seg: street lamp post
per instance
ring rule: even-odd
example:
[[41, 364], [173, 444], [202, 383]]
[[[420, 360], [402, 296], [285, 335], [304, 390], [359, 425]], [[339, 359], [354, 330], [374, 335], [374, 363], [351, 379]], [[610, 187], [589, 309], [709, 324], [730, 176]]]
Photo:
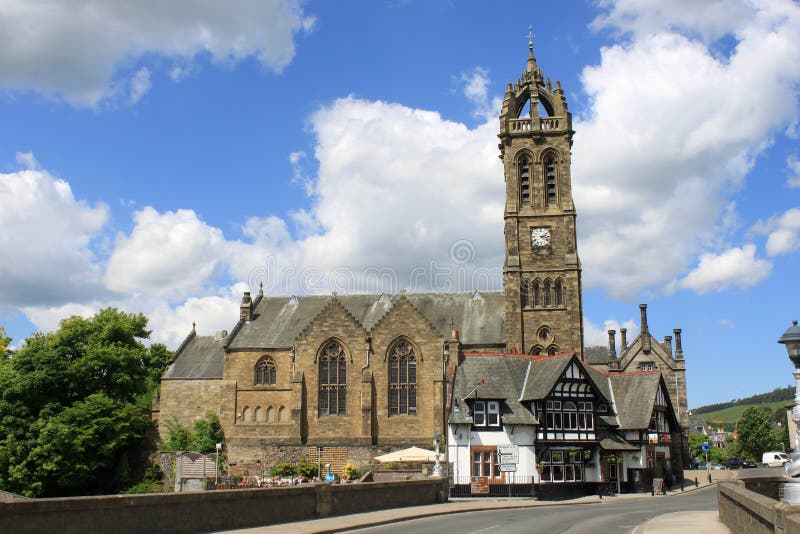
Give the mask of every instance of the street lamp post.
[[[800, 327], [797, 320], [793, 320], [791, 327], [787, 329], [777, 342], [785, 346], [789, 357], [795, 368], [793, 374], [796, 384], [796, 391], [792, 414], [792, 420], [796, 426], [800, 425]], [[795, 436], [795, 445], [794, 452], [790, 454], [791, 461], [785, 464], [784, 468], [787, 476], [792, 477], [800, 474], [800, 429], [796, 429]], [[793, 481], [784, 485], [784, 501], [791, 504], [800, 504], [800, 482]]]
[[[796, 383], [796, 391], [794, 404], [792, 412], [792, 419], [796, 424], [800, 422], [800, 327], [795, 319], [791, 327], [784, 332], [778, 343], [783, 344], [786, 348], [789, 357], [795, 367], [794, 376]], [[800, 452], [800, 433], [796, 429], [795, 438], [795, 452]]]
[[442, 470], [440, 460], [440, 451], [439, 449], [441, 436], [442, 436], [440, 432], [436, 432], [433, 442], [433, 445], [435, 449], [435, 462], [432, 474], [432, 476], [437, 477], [442, 477]]
[[216, 451], [215, 468], [215, 488], [217, 484], [218, 486], [218, 477], [219, 463], [219, 459], [220, 451], [222, 447], [222, 443], [216, 443], [215, 446]]

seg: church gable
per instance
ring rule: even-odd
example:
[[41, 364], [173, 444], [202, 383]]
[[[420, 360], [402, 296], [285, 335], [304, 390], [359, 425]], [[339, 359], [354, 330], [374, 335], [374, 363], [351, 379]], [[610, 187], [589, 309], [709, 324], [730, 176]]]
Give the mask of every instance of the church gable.
[[[658, 370], [663, 368], [674, 369], [676, 368], [675, 360], [666, 352], [658, 341], [648, 332], [637, 336], [625, 352], [619, 356], [619, 367], [621, 371], [643, 371]], [[650, 337], [650, 346], [649, 350], [645, 349], [645, 342], [642, 335]], [[654, 364], [651, 366], [647, 364]]]

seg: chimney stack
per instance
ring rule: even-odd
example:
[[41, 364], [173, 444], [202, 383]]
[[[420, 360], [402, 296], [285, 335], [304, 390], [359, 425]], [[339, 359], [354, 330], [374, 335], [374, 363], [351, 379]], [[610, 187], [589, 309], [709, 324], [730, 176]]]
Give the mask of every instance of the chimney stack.
[[249, 291], [245, 291], [243, 295], [240, 307], [240, 321], [250, 321], [252, 318], [252, 300]]
[[664, 337], [664, 344], [667, 351], [671, 358], [673, 356], [672, 349], [672, 336], [668, 335]]
[[627, 329], [625, 328], [620, 328], [621, 340], [621, 352], [627, 350]]
[[649, 353], [651, 350], [651, 341], [647, 321], [647, 304], [639, 304], [641, 319], [640, 333], [642, 341], [642, 349], [645, 354]]
[[673, 331], [675, 338], [675, 359], [684, 359], [681, 340], [681, 329], [674, 329]]
[[615, 337], [615, 330], [608, 330], [608, 349], [610, 358], [616, 358]]

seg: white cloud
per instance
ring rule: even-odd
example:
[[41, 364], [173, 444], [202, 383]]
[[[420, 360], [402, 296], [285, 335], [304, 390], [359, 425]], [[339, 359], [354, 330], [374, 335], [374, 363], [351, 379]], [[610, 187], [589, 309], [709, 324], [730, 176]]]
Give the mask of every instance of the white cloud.
[[99, 203], [93, 206], [82, 200], [76, 200], [68, 183], [39, 168], [32, 153], [18, 154], [18, 161], [28, 169], [0, 175], [0, 247], [4, 255], [0, 265], [0, 303], [16, 305], [43, 303], [61, 304], [71, 299], [82, 300], [101, 291], [100, 273], [90, 246], [94, 237], [102, 230], [108, 219], [108, 207]]
[[119, 80], [136, 60], [148, 54], [165, 56], [181, 63], [190, 62], [200, 54], [207, 54], [216, 63], [234, 63], [253, 55], [267, 68], [279, 71], [289, 64], [295, 54], [294, 33], [313, 30], [314, 19], [305, 15], [299, 0], [243, 1], [223, 4], [212, 0], [175, 0], [168, 2], [127, 2], [120, 0], [87, 0], [78, 4], [64, 0], [29, 2], [13, 1], [0, 3], [0, 86], [10, 90], [32, 90], [80, 105], [93, 106], [118, 91]]
[[220, 289], [216, 294], [189, 298], [179, 305], [171, 307], [162, 301], [154, 301], [149, 304], [145, 313], [150, 319], [150, 326], [153, 330], [152, 341], [164, 343], [169, 347], [174, 349], [180, 344], [189, 332], [193, 322], [197, 322], [197, 330], [200, 335], [212, 335], [221, 330], [229, 330], [235, 325], [239, 315], [239, 305], [241, 297], [243, 291], [247, 290], [247, 285], [240, 284]]
[[722, 318], [723, 319], [718, 319], [716, 322], [717, 325], [728, 328], [732, 328], [735, 326], [734, 322], [728, 319]]
[[791, 155], [787, 160], [787, 165], [789, 172], [789, 176], [787, 180], [787, 185], [790, 187], [800, 187], [800, 159], [795, 155]]
[[769, 234], [766, 246], [767, 253], [771, 256], [782, 255], [800, 248], [800, 208], [793, 208], [788, 210], [783, 214], [770, 221], [769, 226], [774, 228]]
[[152, 85], [150, 77], [150, 69], [143, 67], [137, 71], [132, 78], [130, 84], [131, 87], [130, 92], [130, 103], [135, 104], [149, 91]]
[[242, 283], [226, 287], [200, 297], [191, 297], [176, 305], [170, 305], [163, 299], [154, 296], [128, 295], [118, 299], [96, 300], [84, 304], [70, 303], [58, 306], [23, 306], [22, 310], [39, 331], [54, 331], [63, 319], [76, 315], [89, 318], [102, 308], [114, 306], [129, 313], [142, 313], [149, 318], [148, 328], [152, 330], [150, 341], [164, 343], [172, 349], [176, 349], [192, 328], [192, 323], [196, 322], [198, 335], [212, 335], [221, 330], [230, 330], [238, 319], [238, 308], [242, 292], [248, 288]]
[[458, 82], [463, 86], [463, 94], [474, 106], [474, 115], [487, 121], [490, 121], [495, 119], [502, 102], [499, 98], [490, 99], [489, 94], [489, 86], [491, 81], [489, 77], [489, 71], [483, 67], [477, 66], [469, 73], [462, 73], [459, 78]]
[[593, 323], [584, 317], [584, 344], [588, 346], [608, 346], [608, 330], [612, 329], [616, 331], [616, 345], [618, 352], [621, 347], [621, 339], [620, 328], [627, 328], [626, 338], [629, 344], [639, 333], [639, 325], [631, 319], [621, 322], [614, 319], [609, 319], [605, 321], [603, 327], [598, 326]]
[[121, 234], [117, 237], [113, 253], [108, 262], [104, 280], [109, 289], [122, 293], [143, 293], [175, 300], [202, 293], [213, 275], [223, 255], [225, 242], [221, 231], [202, 222], [192, 210], [159, 213], [150, 206], [134, 213], [135, 226], [129, 236]]
[[625, 33], [630, 32], [640, 36], [667, 31], [686, 31], [702, 35], [705, 40], [712, 41], [728, 33], [737, 31], [750, 17], [754, 16], [756, 10], [746, 3], [739, 0], [706, 0], [699, 2], [692, 0], [672, 0], [667, 3], [660, 0], [600, 0], [599, 5], [607, 10], [592, 23], [592, 27], [596, 29], [611, 27]]
[[[705, 3], [696, 9], [695, 2], [679, 2], [662, 8], [662, 2], [625, 0], [612, 4], [608, 15], [598, 20], [597, 26], [613, 24], [630, 36], [625, 42], [602, 49], [600, 64], [583, 69], [582, 82], [590, 98], [590, 108], [577, 120], [573, 162], [574, 197], [582, 220], [578, 228], [586, 287], [603, 287], [614, 297], [632, 300], [639, 292], [665, 284], [686, 270], [690, 258], [706, 249], [720, 247], [719, 234], [736, 215], [727, 210], [731, 193], [742, 186], [757, 157], [786, 125], [798, 118], [797, 85], [800, 81], [800, 50], [794, 44], [800, 31], [800, 6], [789, 2], [763, 2], [745, 8], [753, 13], [741, 20], [735, 9], [715, 19], [697, 15], [708, 9], [710, 14], [727, 6], [726, 2]], [[667, 30], [675, 28], [701, 34], [707, 39], [731, 33], [737, 42], [728, 56], [722, 55], [711, 45]]]
[[[473, 128], [444, 119], [437, 113], [384, 102], [373, 102], [350, 97], [337, 100], [313, 113], [310, 123], [317, 140], [315, 154], [320, 166], [313, 185], [313, 208], [294, 214], [291, 221], [300, 227], [300, 238], [292, 239], [284, 221], [273, 217], [249, 219], [243, 231], [253, 243], [236, 243], [237, 252], [230, 254], [232, 273], [237, 280], [252, 279], [254, 272], [277, 274], [306, 268], [307, 281], [288, 285], [289, 291], [308, 289], [317, 273], [331, 274], [352, 271], [352, 279], [342, 283], [352, 291], [378, 289], [364, 284], [363, 269], [391, 267], [399, 287], [383, 288], [394, 291], [411, 286], [420, 288], [436, 286], [430, 262], [447, 270], [455, 264], [447, 254], [452, 244], [467, 237], [476, 257], [466, 268], [501, 266], [503, 254], [502, 227], [503, 182], [495, 144], [496, 119]], [[451, 275], [440, 289], [457, 289]], [[415, 278], [416, 267], [425, 269], [419, 280]], [[274, 278], [265, 281], [270, 288], [279, 283]]]
[[698, 266], [683, 278], [674, 284], [675, 288], [690, 289], [700, 294], [723, 290], [733, 285], [746, 289], [759, 283], [770, 275], [772, 266], [768, 260], [759, 259], [755, 258], [756, 248], [754, 244], [748, 244], [741, 247], [732, 248], [719, 254], [707, 253], [701, 256]]

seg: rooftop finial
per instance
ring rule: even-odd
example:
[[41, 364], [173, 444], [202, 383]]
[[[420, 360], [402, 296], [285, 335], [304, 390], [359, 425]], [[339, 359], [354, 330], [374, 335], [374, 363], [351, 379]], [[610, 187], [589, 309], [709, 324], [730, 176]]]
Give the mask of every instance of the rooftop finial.
[[532, 53], [533, 47], [533, 40], [534, 34], [532, 29], [532, 25], [533, 24], [529, 25], [529, 32], [528, 36], [529, 40], [529, 49]]
[[197, 322], [193, 321], [192, 326], [192, 331], [195, 332], [196, 332], [196, 323]]

